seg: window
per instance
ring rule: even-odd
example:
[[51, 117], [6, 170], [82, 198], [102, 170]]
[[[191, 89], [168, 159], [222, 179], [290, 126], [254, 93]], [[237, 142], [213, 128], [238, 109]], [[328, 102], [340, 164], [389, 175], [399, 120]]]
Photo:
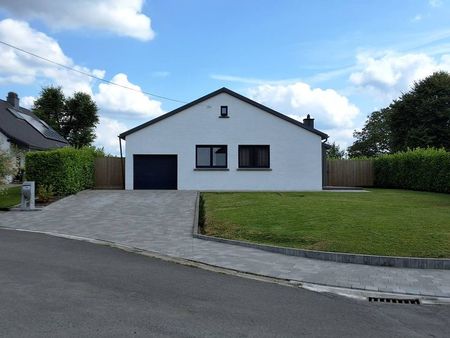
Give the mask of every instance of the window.
[[221, 106], [220, 113], [220, 117], [225, 118], [223, 117], [228, 117], [228, 106]]
[[227, 168], [227, 145], [196, 145], [196, 168]]
[[239, 145], [239, 168], [270, 168], [270, 145]]

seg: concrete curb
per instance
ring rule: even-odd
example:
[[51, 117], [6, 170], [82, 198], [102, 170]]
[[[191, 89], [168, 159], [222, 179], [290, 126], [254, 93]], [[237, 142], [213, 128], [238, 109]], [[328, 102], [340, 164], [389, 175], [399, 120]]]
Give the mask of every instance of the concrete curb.
[[287, 255], [342, 263], [361, 264], [365, 265], [389, 267], [423, 269], [431, 269], [450, 270], [450, 259], [419, 258], [413, 257], [379, 256], [373, 255], [355, 254], [335, 252], [317, 251], [275, 246], [263, 244], [258, 244], [244, 241], [234, 240], [205, 235], [199, 233], [198, 217], [199, 211], [199, 192], [197, 195], [196, 206], [193, 229], [193, 237], [199, 239], [246, 247]]
[[109, 247], [169, 262], [197, 268], [217, 273], [222, 273], [228, 275], [281, 285], [291, 287], [303, 288], [307, 290], [322, 293], [328, 293], [360, 300], [367, 301], [369, 297], [408, 299], [414, 298], [419, 300], [421, 304], [432, 305], [440, 304], [445, 305], [450, 305], [450, 297], [446, 297], [422, 294], [381, 292], [355, 288], [346, 288], [329, 285], [266, 276], [233, 269], [229, 269], [214, 265], [177, 257], [170, 256], [110, 241], [57, 233], [42, 231], [12, 228], [0, 226], [0, 229], [5, 230], [35, 233], [72, 240], [76, 240]]

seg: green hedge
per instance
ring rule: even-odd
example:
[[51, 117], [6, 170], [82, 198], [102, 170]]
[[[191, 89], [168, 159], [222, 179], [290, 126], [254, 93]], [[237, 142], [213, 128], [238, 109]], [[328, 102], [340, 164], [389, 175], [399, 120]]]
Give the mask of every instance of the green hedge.
[[375, 185], [380, 187], [399, 188], [415, 190], [438, 192], [450, 193], [450, 153], [442, 149], [427, 148], [429, 149], [418, 149], [382, 156], [376, 159], [374, 163], [375, 175]]
[[30, 152], [26, 154], [25, 169], [26, 180], [35, 181], [37, 186], [52, 186], [56, 195], [63, 196], [76, 193], [82, 190], [94, 187], [94, 160], [97, 154], [94, 148], [87, 148], [77, 149], [68, 147], [53, 150]]

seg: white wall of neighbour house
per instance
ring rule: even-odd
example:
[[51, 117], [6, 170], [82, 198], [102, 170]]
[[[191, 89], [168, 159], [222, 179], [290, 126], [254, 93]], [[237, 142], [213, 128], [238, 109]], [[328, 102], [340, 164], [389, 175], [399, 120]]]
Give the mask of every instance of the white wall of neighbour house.
[[5, 151], [9, 151], [10, 149], [10, 142], [9, 142], [7, 137], [2, 133], [0, 131], [0, 150]]
[[[129, 135], [126, 138], [126, 189], [133, 189], [133, 154], [178, 154], [178, 190], [226, 190], [237, 191], [241, 190], [282, 191], [322, 190], [322, 180], [321, 137], [234, 97], [223, 92], [209, 99]], [[196, 145], [228, 145], [228, 171], [196, 171]], [[238, 145], [270, 145], [270, 171], [238, 171]], [[228, 106], [229, 118], [219, 118], [222, 105]]]

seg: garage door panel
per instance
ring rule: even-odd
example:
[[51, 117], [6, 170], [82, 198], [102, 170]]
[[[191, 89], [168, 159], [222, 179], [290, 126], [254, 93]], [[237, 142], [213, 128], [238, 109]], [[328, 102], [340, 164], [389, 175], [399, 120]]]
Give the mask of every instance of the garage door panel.
[[134, 189], [177, 189], [177, 155], [133, 155], [134, 179]]

